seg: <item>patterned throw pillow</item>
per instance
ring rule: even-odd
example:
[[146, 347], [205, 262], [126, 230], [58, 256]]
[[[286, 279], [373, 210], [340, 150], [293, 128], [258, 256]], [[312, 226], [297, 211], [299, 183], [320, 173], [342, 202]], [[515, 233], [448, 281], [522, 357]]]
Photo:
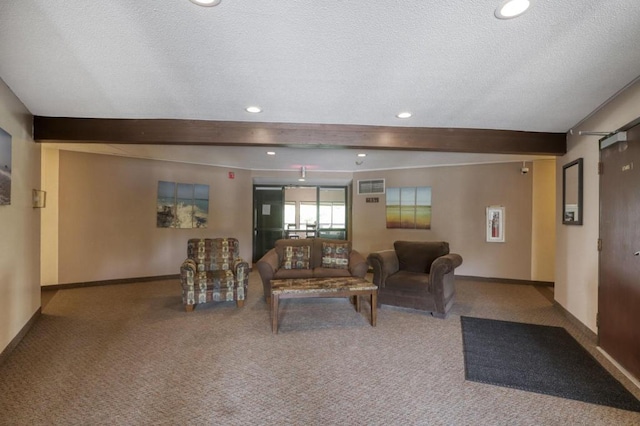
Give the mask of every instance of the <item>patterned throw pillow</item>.
[[349, 243], [323, 243], [323, 249], [322, 266], [326, 268], [341, 269], [348, 269], [349, 259]]
[[281, 267], [285, 269], [310, 269], [310, 258], [311, 246], [284, 246], [284, 253]]

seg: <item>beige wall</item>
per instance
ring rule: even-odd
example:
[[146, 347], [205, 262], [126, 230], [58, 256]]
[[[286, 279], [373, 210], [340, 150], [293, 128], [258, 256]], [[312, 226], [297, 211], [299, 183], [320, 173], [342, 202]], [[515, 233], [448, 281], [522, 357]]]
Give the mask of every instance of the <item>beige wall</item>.
[[[242, 258], [251, 259], [252, 249], [252, 183], [249, 171], [235, 169], [235, 179], [228, 178], [228, 169], [223, 168], [62, 151], [60, 155], [59, 228], [59, 284], [138, 277], [177, 274], [181, 263], [186, 256], [186, 243], [189, 238], [234, 236], [239, 239]], [[187, 183], [209, 184], [210, 190], [209, 224], [207, 229], [173, 229], [156, 227], [156, 210], [157, 188], [159, 180]]]
[[[373, 251], [392, 248], [393, 240], [444, 240], [449, 242], [451, 251], [458, 253], [464, 258], [463, 264], [457, 271], [460, 275], [531, 280], [532, 250], [532, 180], [537, 171], [534, 169], [526, 175], [519, 173], [523, 163], [502, 163], [498, 164], [424, 168], [355, 173], [354, 182], [362, 179], [385, 178], [387, 187], [432, 186], [432, 224], [430, 230], [414, 230], [386, 229], [384, 195], [379, 195], [380, 203], [366, 203], [366, 196], [354, 194], [353, 211], [353, 247], [366, 255]], [[485, 219], [487, 206], [500, 205], [505, 207], [506, 228], [505, 233], [506, 243], [486, 243]]]
[[40, 146], [34, 143], [31, 137], [32, 116], [1, 79], [0, 81], [0, 127], [12, 136], [12, 177], [11, 204], [0, 206], [0, 300], [0, 352], [8, 345], [40, 307], [40, 209], [32, 208], [32, 189], [40, 189]]
[[566, 155], [558, 159], [556, 169], [556, 205], [561, 206], [562, 166], [578, 158], [584, 158], [584, 217], [582, 226], [571, 226], [563, 225], [558, 215], [556, 219], [557, 240], [556, 249], [556, 276], [555, 299], [559, 303], [573, 315], [593, 331], [597, 333], [596, 318], [598, 307], [598, 262], [597, 241], [599, 234], [599, 178], [597, 172], [599, 157], [598, 137], [577, 135], [580, 130], [591, 131], [614, 131], [640, 117], [640, 81], [630, 87], [573, 129], [575, 134], [568, 136], [567, 146], [568, 150]]
[[58, 257], [59, 231], [59, 208], [58, 204], [59, 194], [59, 151], [44, 145], [41, 151], [41, 175], [42, 189], [47, 192], [46, 208], [41, 211], [41, 285], [49, 285], [58, 283], [58, 265], [59, 261]]
[[531, 280], [553, 282], [555, 279], [555, 256], [556, 232], [555, 225], [557, 216], [556, 212], [555, 187], [556, 172], [555, 174], [556, 159], [534, 161], [533, 189], [532, 210], [532, 275]]
[[[277, 175], [272, 172], [235, 170], [235, 180], [228, 179], [226, 168], [188, 165], [184, 164], [61, 151], [59, 155], [59, 219], [58, 281], [43, 281], [43, 285], [175, 274], [185, 254], [186, 239], [193, 237], [216, 236], [236, 236], [240, 239], [242, 255], [246, 260], [252, 258], [252, 180]], [[384, 195], [378, 204], [365, 203], [365, 196], [354, 195], [353, 206], [352, 239], [355, 247], [366, 255], [371, 251], [387, 248], [397, 239], [442, 239], [450, 242], [452, 250], [461, 254], [465, 260], [458, 273], [465, 275], [530, 280], [532, 274], [532, 186], [538, 169], [530, 163], [531, 172], [527, 175], [520, 175], [521, 162], [500, 164], [426, 168], [357, 173], [353, 180], [384, 177], [388, 186], [432, 186], [433, 209], [432, 230], [386, 230]], [[211, 188], [209, 229], [205, 230], [161, 229], [155, 227], [155, 205], [158, 180], [209, 184]], [[504, 205], [506, 209], [506, 243], [486, 243], [485, 238], [485, 208], [490, 205]]]

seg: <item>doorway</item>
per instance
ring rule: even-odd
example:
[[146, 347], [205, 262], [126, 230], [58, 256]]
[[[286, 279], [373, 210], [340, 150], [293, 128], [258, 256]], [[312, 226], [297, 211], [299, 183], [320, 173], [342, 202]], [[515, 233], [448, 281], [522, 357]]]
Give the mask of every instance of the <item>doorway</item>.
[[253, 262], [257, 262], [267, 251], [275, 246], [275, 241], [282, 238], [311, 238], [315, 237], [347, 240], [348, 236], [348, 220], [350, 207], [348, 186], [295, 186], [291, 185], [273, 186], [256, 186], [254, 188], [254, 229]]
[[253, 233], [254, 237], [253, 246], [253, 263], [257, 262], [269, 249], [275, 245], [275, 241], [283, 237], [284, 202], [284, 194], [283, 187], [279, 186], [273, 187], [254, 186], [253, 195], [253, 222], [254, 228]]
[[640, 267], [640, 191], [640, 124], [627, 130], [627, 141], [617, 143], [599, 151], [603, 169], [600, 178], [600, 232], [601, 248], [599, 258], [598, 324], [598, 340], [601, 347], [636, 378], [640, 378]]

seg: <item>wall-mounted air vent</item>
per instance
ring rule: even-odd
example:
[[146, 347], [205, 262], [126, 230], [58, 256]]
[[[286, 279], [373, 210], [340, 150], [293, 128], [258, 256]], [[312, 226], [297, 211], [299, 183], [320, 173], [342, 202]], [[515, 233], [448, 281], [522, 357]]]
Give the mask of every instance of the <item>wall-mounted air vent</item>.
[[358, 180], [358, 194], [362, 195], [367, 194], [385, 194], [385, 179], [371, 179], [369, 180]]

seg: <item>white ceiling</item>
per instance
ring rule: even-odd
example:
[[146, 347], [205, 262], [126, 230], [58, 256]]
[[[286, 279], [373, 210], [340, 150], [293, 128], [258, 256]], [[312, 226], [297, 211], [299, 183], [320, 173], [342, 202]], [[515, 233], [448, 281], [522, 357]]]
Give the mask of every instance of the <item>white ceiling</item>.
[[[496, 20], [494, 10], [502, 0], [306, 1], [223, 0], [218, 7], [199, 7], [186, 0], [115, 0], [84, 2], [68, 0], [0, 1], [0, 76], [34, 115], [65, 117], [202, 119], [207, 120], [497, 129], [549, 132], [566, 132], [640, 75], [640, 5], [637, 0], [531, 0], [531, 9], [518, 19]], [[301, 163], [323, 170], [353, 170], [394, 167], [391, 162], [408, 167], [446, 163], [464, 164], [488, 159], [467, 154], [399, 153], [378, 151], [369, 155], [362, 166], [355, 166], [354, 151], [283, 149], [271, 166], [260, 148], [145, 147], [88, 145], [77, 147], [151, 158], [169, 155], [169, 159], [255, 169], [290, 169]], [[243, 110], [247, 105], [260, 105], [265, 111], [252, 115]], [[394, 115], [407, 109], [414, 115], [402, 121]]]

